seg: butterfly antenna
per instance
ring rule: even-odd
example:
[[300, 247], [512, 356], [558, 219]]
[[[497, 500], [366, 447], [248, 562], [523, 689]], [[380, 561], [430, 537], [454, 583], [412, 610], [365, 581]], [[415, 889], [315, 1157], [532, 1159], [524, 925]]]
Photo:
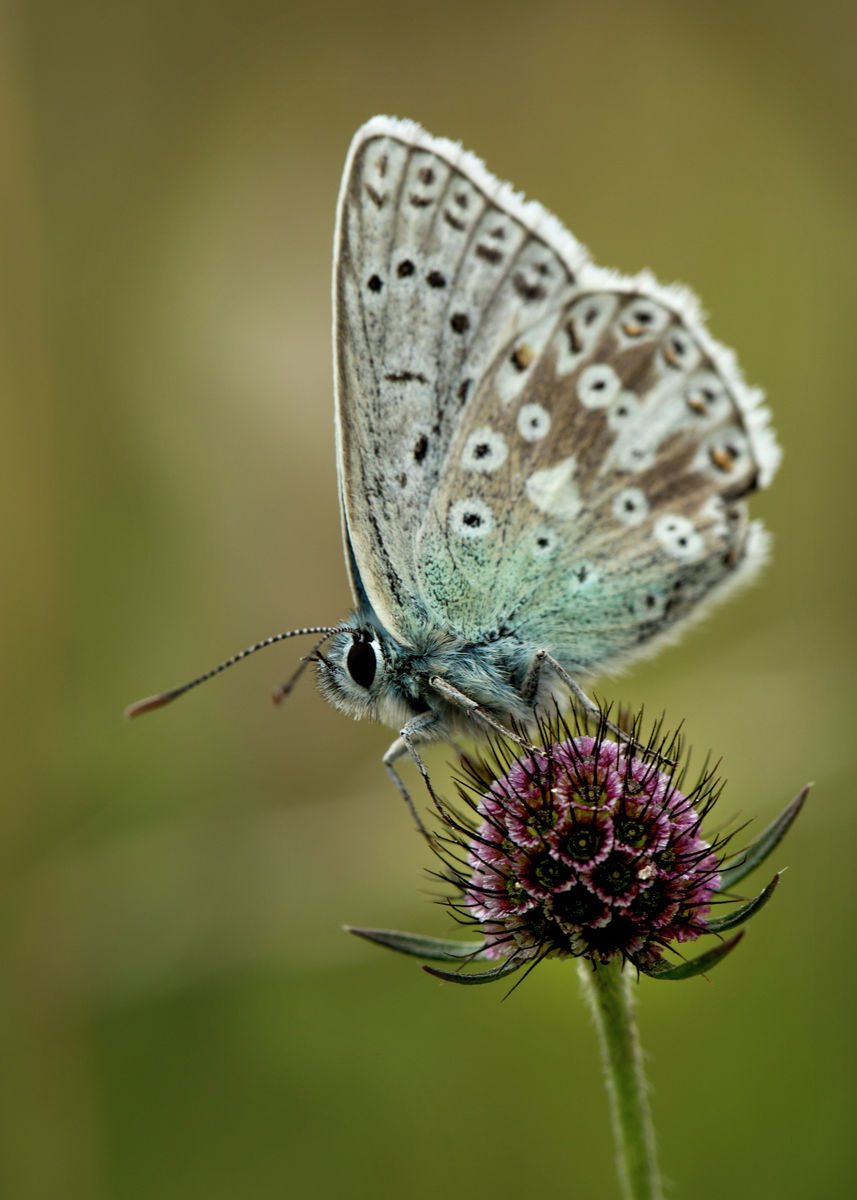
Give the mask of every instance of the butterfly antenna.
[[334, 632], [339, 632], [339, 629], [325, 630], [324, 636], [318, 640], [307, 655], [302, 657], [297, 668], [286, 682], [277, 687], [272, 694], [273, 702], [278, 705], [284, 698], [288, 696], [309, 664], [316, 660], [317, 653], [320, 648]]
[[[323, 634], [321, 641], [313, 648], [313, 654], [326, 639], [339, 631], [341, 627], [309, 627], [288, 631], [271, 636], [237, 653], [225, 661], [190, 681], [169, 690], [138, 701], [126, 708], [124, 716], [129, 719], [164, 706], [185, 693], [210, 679], [249, 656], [266, 647], [295, 636]], [[283, 686], [288, 690], [303, 671], [309, 659], [305, 659], [301, 664], [289, 684]]]

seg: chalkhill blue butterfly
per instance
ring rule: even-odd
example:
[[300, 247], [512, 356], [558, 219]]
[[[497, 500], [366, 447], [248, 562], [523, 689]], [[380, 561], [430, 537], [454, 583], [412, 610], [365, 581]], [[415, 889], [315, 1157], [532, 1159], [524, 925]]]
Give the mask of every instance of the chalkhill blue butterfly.
[[186, 685], [132, 706], [129, 715], [159, 706], [261, 647], [298, 634], [320, 635], [310, 654], [323, 695], [352, 716], [378, 719], [400, 729], [383, 760], [408, 798], [393, 763], [409, 751], [425, 774], [416, 746], [421, 742], [528, 725], [538, 707], [569, 698], [593, 711], [579, 681], [651, 652], [760, 569], [769, 543], [761, 522], [748, 520], [746, 496], [772, 478], [781, 457], [760, 392], [745, 385], [733, 355], [706, 332], [694, 297], [682, 287], [660, 285], [647, 273], [629, 277], [598, 267], [556, 218], [493, 177], [475, 156], [411, 122], [378, 116], [359, 129], [348, 152], [338, 203], [333, 272], [336, 451], [344, 546], [355, 610], [342, 624], [289, 631], [267, 639]]

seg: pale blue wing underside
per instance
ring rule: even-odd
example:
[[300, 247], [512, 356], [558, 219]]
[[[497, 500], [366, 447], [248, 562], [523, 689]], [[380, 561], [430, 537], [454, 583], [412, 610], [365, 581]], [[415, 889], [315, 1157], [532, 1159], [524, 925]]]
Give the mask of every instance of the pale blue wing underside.
[[459, 426], [417, 543], [421, 591], [434, 618], [464, 637], [483, 640], [510, 632], [534, 648], [548, 648], [572, 672], [581, 673], [615, 665], [645, 651], [758, 568], [764, 558], [765, 540], [760, 527], [748, 525], [743, 497], [760, 483], [765, 445], [699, 328], [675, 307], [675, 297], [650, 285], [644, 295], [632, 289], [586, 292], [501, 349], [473, 398], [465, 421]]

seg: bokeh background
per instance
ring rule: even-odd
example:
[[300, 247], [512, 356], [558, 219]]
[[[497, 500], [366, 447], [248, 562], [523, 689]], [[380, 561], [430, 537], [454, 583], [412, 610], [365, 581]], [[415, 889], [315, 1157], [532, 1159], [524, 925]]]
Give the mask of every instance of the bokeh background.
[[[377, 762], [390, 736], [328, 710], [308, 680], [283, 708], [268, 702], [301, 648], [270, 650], [172, 708], [129, 726], [120, 717], [126, 702], [185, 679], [268, 632], [341, 618], [350, 604], [340, 548], [331, 421], [329, 274], [336, 190], [351, 132], [375, 111], [411, 117], [477, 151], [492, 169], [553, 209], [604, 264], [686, 281], [702, 294], [716, 337], [738, 348], [747, 376], [767, 388], [787, 457], [773, 488], [753, 504], [776, 534], [776, 557], [762, 580], [674, 647], [600, 690], [685, 724], [694, 747], [721, 755], [728, 786], [721, 813], [766, 824], [807, 779], [817, 780], [810, 805], [772, 865], [790, 867], [776, 898], [710, 982], [640, 983], [639, 1002], [664, 1168], [676, 1197], [850, 1195], [854, 1099], [854, 819], [855, 347], [855, 8], [845, 0], [601, 3], [573, 0], [304, 4], [257, 0], [19, 0], [0, 15], [0, 343], [3, 749], [0, 933], [0, 1193], [14, 1200], [230, 1200], [237, 1197], [568, 1194], [600, 1200], [617, 1195], [594, 1036], [570, 965], [546, 964], [504, 1003], [503, 988], [456, 989], [341, 931], [342, 922], [449, 933], [422, 845]], [[447, 754], [429, 757], [442, 780]]]

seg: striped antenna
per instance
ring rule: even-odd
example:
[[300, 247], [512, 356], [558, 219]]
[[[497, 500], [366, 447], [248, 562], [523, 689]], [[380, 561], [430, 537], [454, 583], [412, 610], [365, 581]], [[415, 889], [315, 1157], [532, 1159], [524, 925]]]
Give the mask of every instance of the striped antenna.
[[[210, 679], [249, 656], [264, 648], [292, 637], [317, 634], [324, 635], [319, 643], [313, 648], [313, 654], [328, 637], [342, 630], [341, 626], [334, 627], [309, 627], [288, 631], [271, 636], [237, 653], [219, 665], [190, 681], [164, 692], [138, 701], [126, 708], [124, 715], [129, 719], [164, 706], [185, 693]], [[308, 659], [303, 661], [288, 686], [289, 688], [307, 664]]]

